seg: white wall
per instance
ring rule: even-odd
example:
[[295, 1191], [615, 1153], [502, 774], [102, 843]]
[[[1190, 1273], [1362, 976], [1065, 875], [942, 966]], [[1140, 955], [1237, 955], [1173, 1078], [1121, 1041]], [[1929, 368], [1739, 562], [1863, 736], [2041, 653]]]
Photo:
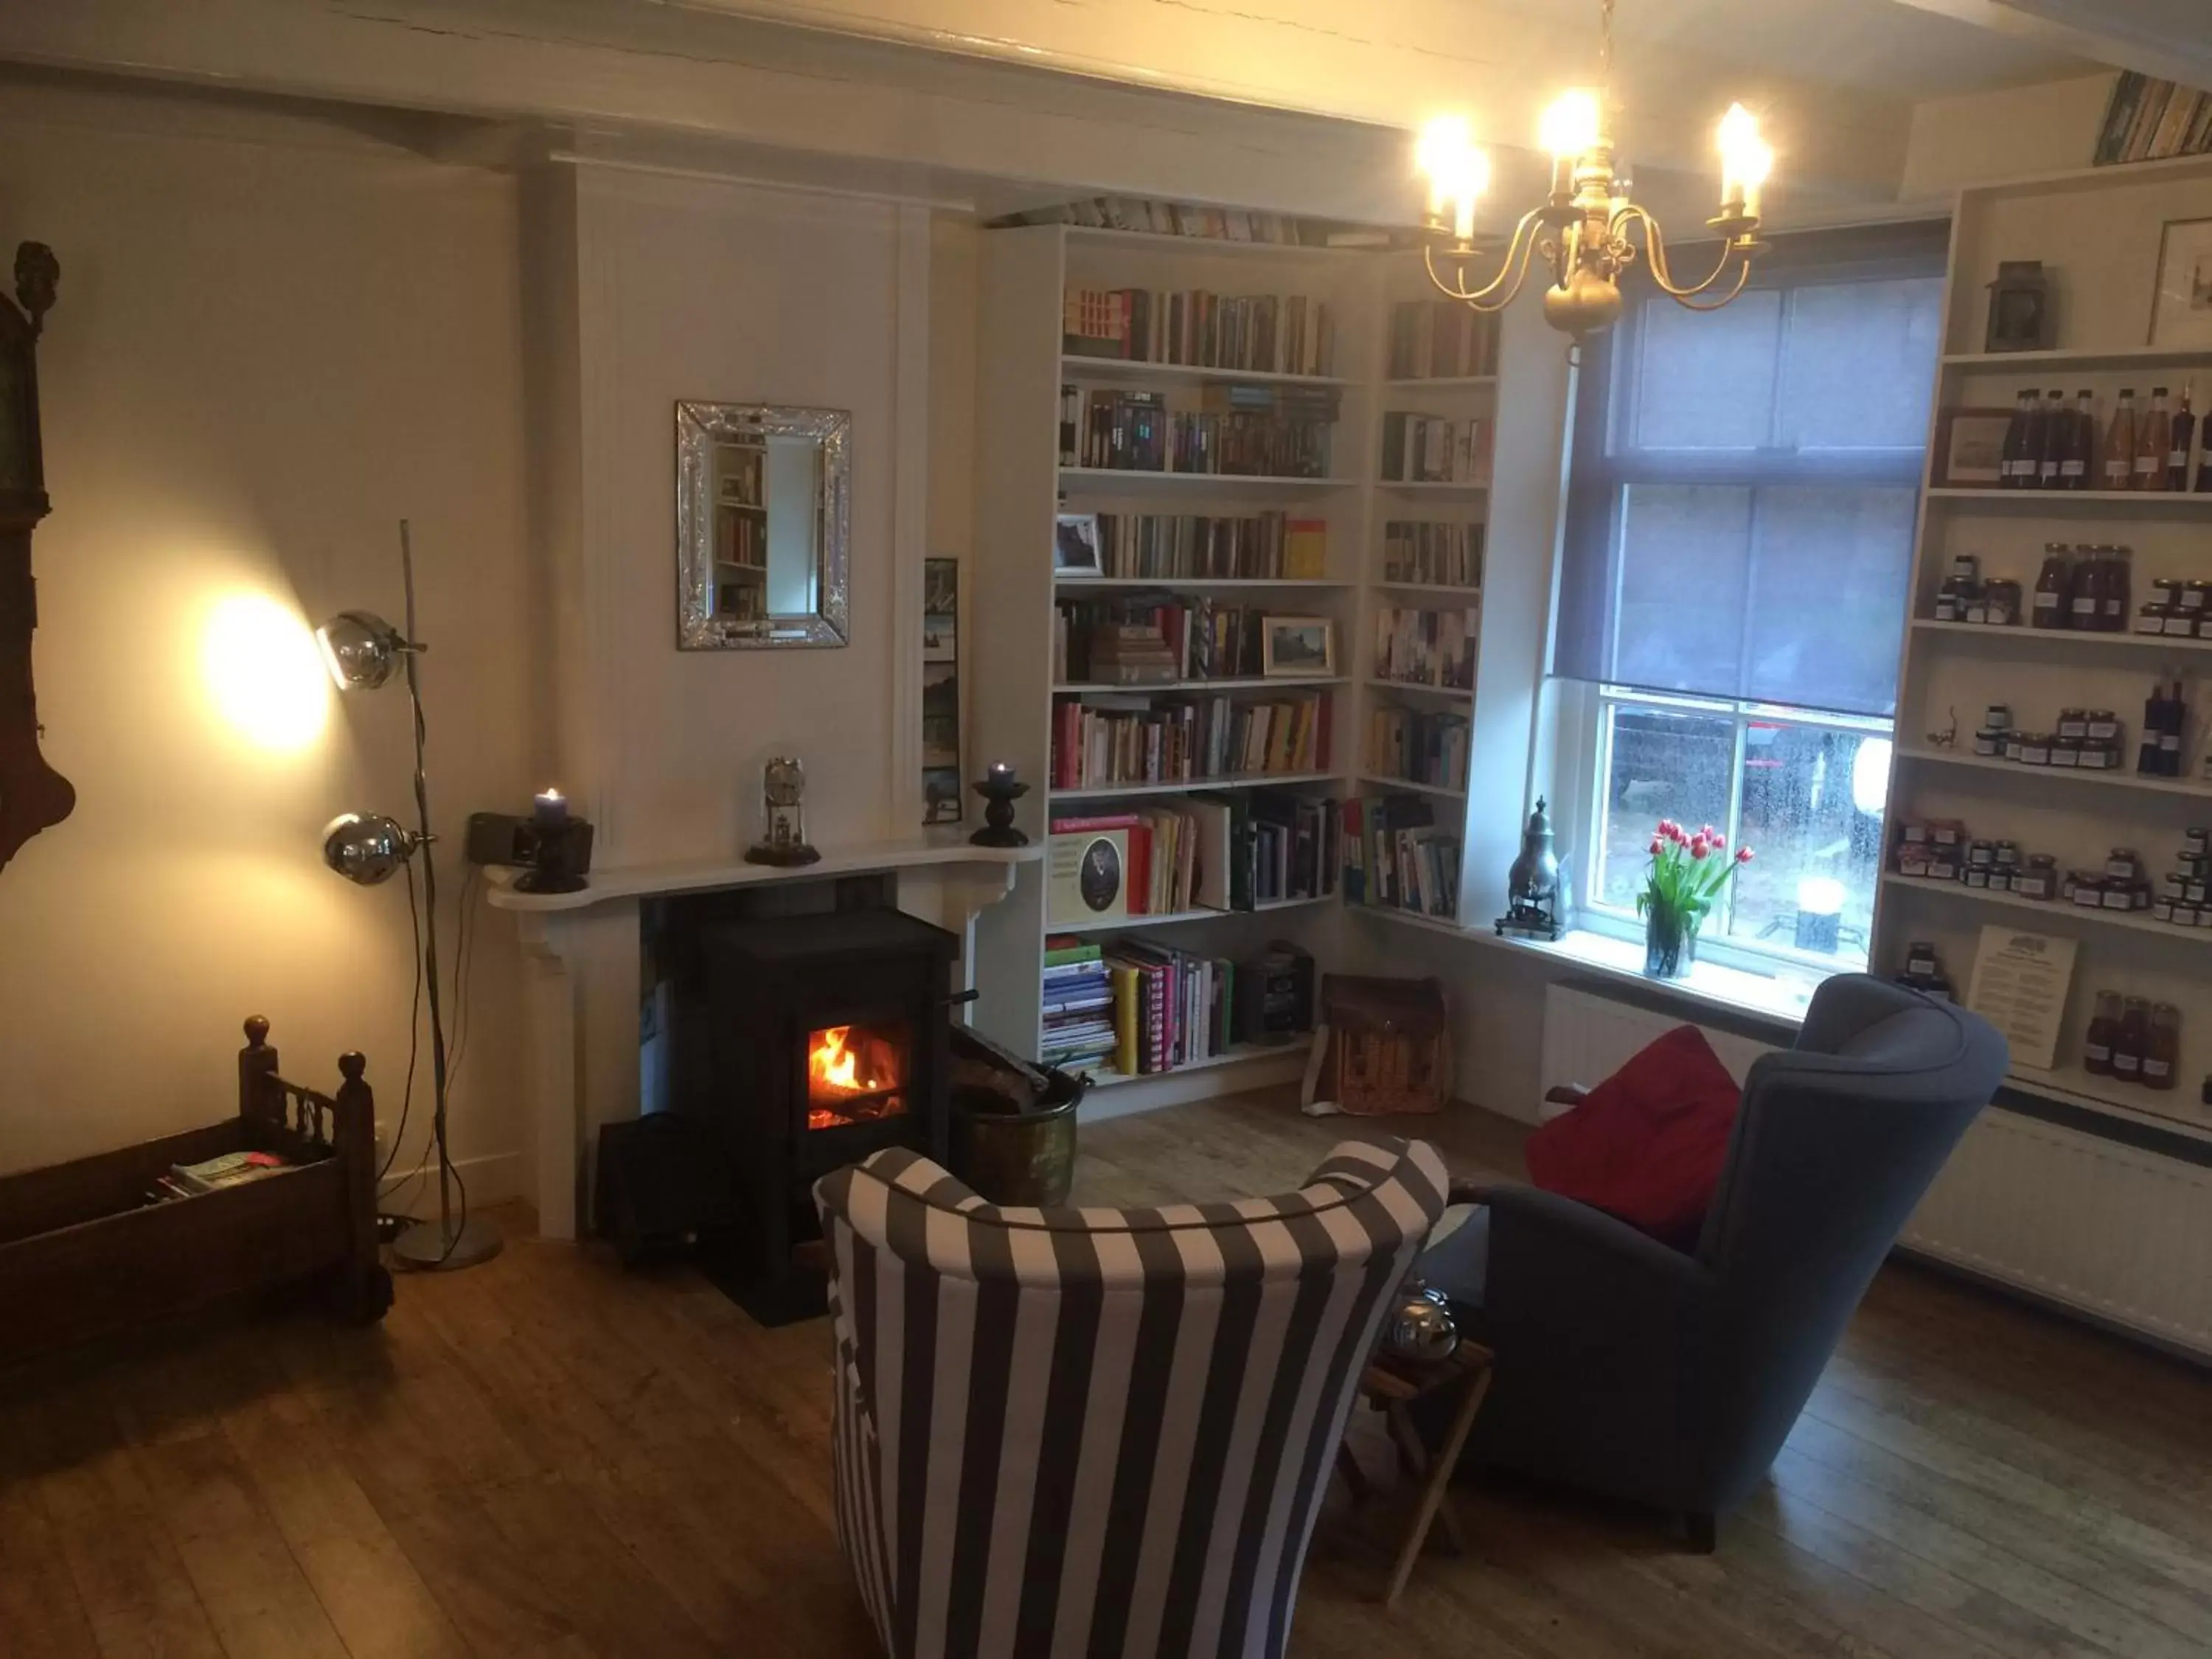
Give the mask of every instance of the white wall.
[[[458, 836], [466, 811], [521, 801], [526, 584], [515, 203], [511, 180], [422, 161], [334, 129], [246, 111], [185, 112], [168, 100], [0, 85], [0, 238], [51, 242], [63, 272], [41, 357], [47, 475], [55, 512], [36, 537], [38, 682], [48, 757], [77, 786], [77, 811], [0, 871], [0, 1169], [33, 1166], [214, 1120], [234, 1110], [240, 1018], [267, 1013], [289, 1076], [330, 1087], [340, 1049], [363, 1049], [384, 1116], [398, 1117], [412, 975], [404, 889], [354, 890], [319, 867], [319, 828], [349, 806], [410, 815], [407, 708], [396, 688], [340, 703], [313, 672], [273, 677], [246, 712], [306, 723], [295, 747], [257, 745], [221, 712], [203, 654], [225, 601], [256, 596], [292, 617], [291, 650], [307, 650], [303, 622], [349, 605], [399, 613], [395, 521], [412, 518], [419, 563], [434, 793], [450, 896], [459, 887]], [[513, 1149], [513, 964], [490, 929], [472, 983], [469, 1057], [457, 1091], [455, 1140], [463, 1156]], [[410, 1148], [428, 1116], [420, 1089]]]
[[2115, 76], [2110, 72], [2000, 91], [1928, 100], [1914, 106], [1899, 200], [1908, 202], [1948, 200], [1963, 185], [1999, 179], [2085, 167], [2090, 165]]

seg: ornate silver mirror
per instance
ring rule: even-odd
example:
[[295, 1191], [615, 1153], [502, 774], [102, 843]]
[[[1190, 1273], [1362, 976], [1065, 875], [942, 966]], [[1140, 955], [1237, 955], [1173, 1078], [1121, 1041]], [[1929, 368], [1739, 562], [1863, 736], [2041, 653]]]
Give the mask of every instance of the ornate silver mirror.
[[681, 401], [677, 405], [679, 647], [692, 649], [845, 645], [848, 641], [848, 482], [849, 413], [833, 410]]

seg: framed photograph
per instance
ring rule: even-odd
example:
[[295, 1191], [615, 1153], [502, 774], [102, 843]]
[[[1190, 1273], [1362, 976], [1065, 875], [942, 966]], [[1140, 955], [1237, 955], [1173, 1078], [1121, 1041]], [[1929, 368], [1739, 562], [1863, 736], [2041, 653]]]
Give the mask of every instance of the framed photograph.
[[1942, 411], [1937, 450], [1939, 463], [1936, 481], [1939, 487], [1965, 488], [1998, 487], [2003, 483], [2002, 451], [2014, 412], [2008, 409], [1982, 407], [1953, 407]]
[[959, 823], [963, 817], [963, 793], [961, 783], [963, 709], [959, 674], [959, 561], [951, 556], [932, 556], [924, 560], [921, 720], [925, 825]]
[[1328, 617], [1267, 616], [1262, 621], [1262, 674], [1270, 677], [1307, 677], [1329, 675], [1335, 672], [1334, 623]]
[[2148, 344], [2162, 348], [2185, 348], [2212, 345], [2212, 218], [2167, 222], [2163, 229], [2157, 282]]
[[1054, 569], [1058, 574], [1103, 576], [1099, 556], [1099, 530], [1097, 514], [1057, 514], [1054, 552]]

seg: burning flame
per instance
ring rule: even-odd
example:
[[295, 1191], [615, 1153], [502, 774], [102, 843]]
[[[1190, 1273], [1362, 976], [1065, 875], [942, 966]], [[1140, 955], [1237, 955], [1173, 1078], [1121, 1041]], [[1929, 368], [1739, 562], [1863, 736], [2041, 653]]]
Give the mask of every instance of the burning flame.
[[875, 1078], [860, 1079], [858, 1055], [848, 1047], [851, 1027], [846, 1026], [829, 1028], [818, 1033], [809, 1058], [810, 1081], [812, 1093], [854, 1093], [882, 1088], [885, 1084]]

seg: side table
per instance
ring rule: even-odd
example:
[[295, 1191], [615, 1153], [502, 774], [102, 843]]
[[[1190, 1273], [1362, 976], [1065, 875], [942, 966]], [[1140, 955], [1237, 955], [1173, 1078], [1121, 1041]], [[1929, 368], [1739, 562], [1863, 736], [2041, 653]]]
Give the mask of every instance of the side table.
[[[1405, 1533], [1382, 1600], [1385, 1608], [1395, 1607], [1433, 1524], [1439, 1519], [1455, 1549], [1464, 1554], [1469, 1547], [1445, 1490], [1491, 1384], [1493, 1357], [1490, 1351], [1471, 1341], [1463, 1341], [1450, 1358], [1438, 1362], [1411, 1361], [1380, 1350], [1369, 1362], [1359, 1385], [1366, 1401], [1382, 1412], [1402, 1469], [1420, 1484], [1418, 1502]], [[1460, 1396], [1443, 1443], [1431, 1454], [1425, 1445], [1408, 1411], [1413, 1401], [1453, 1389]], [[1347, 1443], [1339, 1444], [1337, 1462], [1355, 1499], [1364, 1499], [1372, 1490]]]

